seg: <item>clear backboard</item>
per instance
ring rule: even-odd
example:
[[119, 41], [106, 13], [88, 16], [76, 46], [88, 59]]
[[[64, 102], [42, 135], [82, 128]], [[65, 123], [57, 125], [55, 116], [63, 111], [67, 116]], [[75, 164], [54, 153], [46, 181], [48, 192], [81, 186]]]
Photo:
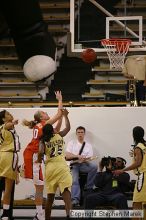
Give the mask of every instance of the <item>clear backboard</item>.
[[70, 33], [68, 36], [69, 45], [71, 53], [78, 53], [82, 52], [86, 48], [93, 48], [96, 52], [101, 54], [106, 52], [105, 48], [102, 46], [101, 41], [102, 39], [115, 38], [126, 38], [131, 39], [132, 42], [129, 49], [129, 53], [136, 54], [142, 54], [146, 55], [146, 43], [145, 39], [146, 33], [146, 17], [145, 13], [146, 9], [146, 2], [143, 0], [95, 0], [70, 0]]

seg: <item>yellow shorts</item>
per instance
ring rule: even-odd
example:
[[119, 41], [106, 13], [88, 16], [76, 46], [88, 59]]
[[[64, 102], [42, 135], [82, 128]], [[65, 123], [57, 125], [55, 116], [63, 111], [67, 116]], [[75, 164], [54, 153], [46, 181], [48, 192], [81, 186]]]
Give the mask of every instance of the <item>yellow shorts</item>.
[[63, 193], [65, 188], [67, 188], [71, 191], [72, 182], [72, 178], [69, 167], [65, 164], [63, 162], [63, 164], [56, 162], [58, 163], [48, 163], [45, 168], [45, 180], [47, 192], [49, 194], [53, 193], [54, 195], [56, 191], [59, 186], [59, 188], [61, 193]]
[[146, 202], [146, 173], [141, 173], [138, 177], [136, 182], [133, 196], [133, 202]]
[[18, 155], [13, 152], [0, 152], [0, 175], [1, 177], [5, 177], [7, 178], [16, 180], [17, 175], [16, 168], [17, 170]]

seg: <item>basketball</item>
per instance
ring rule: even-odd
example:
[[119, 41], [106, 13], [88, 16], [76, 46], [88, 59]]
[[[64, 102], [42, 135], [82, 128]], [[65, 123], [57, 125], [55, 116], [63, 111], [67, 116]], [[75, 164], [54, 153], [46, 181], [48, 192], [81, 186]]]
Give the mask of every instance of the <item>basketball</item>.
[[81, 56], [82, 60], [86, 63], [91, 63], [95, 61], [97, 57], [96, 53], [93, 49], [89, 48], [85, 50], [81, 53]]

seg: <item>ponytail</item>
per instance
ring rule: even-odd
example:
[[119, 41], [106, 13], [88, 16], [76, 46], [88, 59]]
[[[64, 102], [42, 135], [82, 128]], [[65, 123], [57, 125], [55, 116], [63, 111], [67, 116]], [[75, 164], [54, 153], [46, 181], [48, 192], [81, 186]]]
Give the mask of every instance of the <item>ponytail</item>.
[[29, 121], [25, 119], [24, 119], [22, 122], [23, 125], [29, 127], [30, 129], [34, 129], [32, 128], [39, 122], [35, 121], [31, 120], [33, 121]]
[[25, 119], [23, 120], [22, 124], [25, 126], [30, 127], [28, 128], [33, 129], [36, 124], [40, 122], [41, 122], [41, 116], [40, 111], [37, 111], [34, 115], [34, 120], [29, 121]]

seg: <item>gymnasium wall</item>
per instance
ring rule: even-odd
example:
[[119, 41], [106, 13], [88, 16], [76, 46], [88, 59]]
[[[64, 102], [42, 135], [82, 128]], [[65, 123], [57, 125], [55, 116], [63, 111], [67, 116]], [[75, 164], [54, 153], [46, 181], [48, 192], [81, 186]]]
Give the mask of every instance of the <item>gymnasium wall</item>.
[[[94, 150], [94, 154], [98, 156], [98, 161], [104, 156], [119, 156], [124, 157], [127, 161], [127, 165], [129, 165], [131, 160], [129, 153], [130, 149], [132, 149], [131, 144], [133, 144], [132, 131], [133, 127], [138, 125], [146, 129], [146, 107], [113, 107], [108, 108], [104, 107], [71, 107], [73, 108], [68, 108], [69, 112], [69, 117], [71, 125], [71, 130], [64, 139], [66, 143], [70, 140], [75, 137], [75, 128], [81, 125], [86, 128], [86, 139], [92, 143]], [[13, 114], [14, 118], [19, 120], [19, 125], [16, 126], [17, 133], [19, 134], [21, 145], [20, 160], [20, 164], [24, 163], [23, 162], [23, 151], [32, 138], [32, 130], [26, 127], [22, 126], [21, 121], [24, 119], [33, 120], [33, 115], [38, 109], [34, 108], [26, 109], [20, 109], [9, 108], [8, 111]], [[23, 199], [30, 195], [34, 193], [33, 185], [29, 182], [22, 179], [19, 179], [22, 181], [16, 187], [15, 199]], [[38, 110], [46, 111], [50, 116], [54, 115], [58, 108], [42, 108]], [[134, 174], [130, 171], [131, 178], [134, 179], [135, 178]]]

